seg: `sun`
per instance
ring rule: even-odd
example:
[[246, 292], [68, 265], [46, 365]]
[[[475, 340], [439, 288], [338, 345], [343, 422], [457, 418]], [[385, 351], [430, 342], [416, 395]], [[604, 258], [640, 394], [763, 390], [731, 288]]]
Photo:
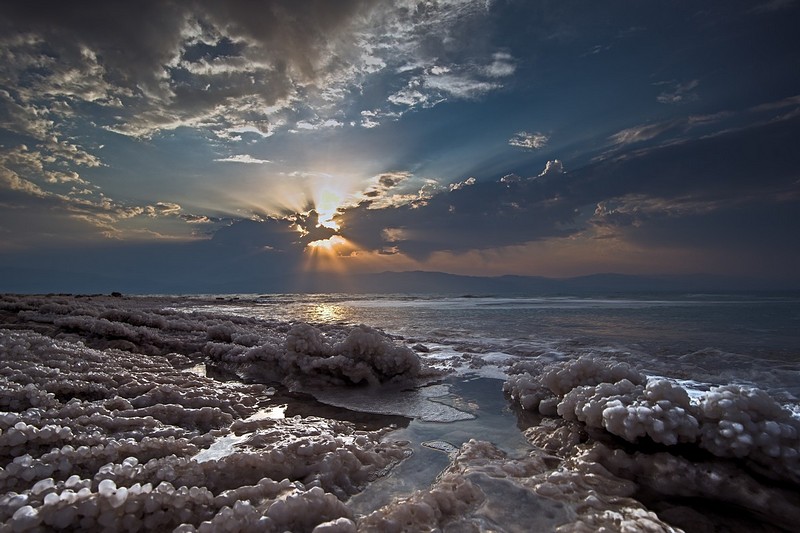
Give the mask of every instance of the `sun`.
[[334, 217], [344, 200], [344, 195], [339, 191], [328, 188], [319, 190], [314, 196], [314, 208], [319, 216], [319, 225], [335, 230], [340, 230], [339, 225], [334, 221]]

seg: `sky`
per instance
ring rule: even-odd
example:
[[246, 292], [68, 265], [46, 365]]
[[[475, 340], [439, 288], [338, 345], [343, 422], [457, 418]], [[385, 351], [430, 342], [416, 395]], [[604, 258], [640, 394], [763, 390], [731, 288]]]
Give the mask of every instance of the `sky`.
[[74, 279], [140, 279], [145, 290], [174, 279], [200, 291], [205, 280], [227, 278], [258, 282], [286, 275], [422, 270], [486, 276], [510, 274], [565, 277], [604, 272], [651, 275], [700, 273], [753, 277], [797, 284], [800, 272], [800, 0], [702, 1], [443, 0], [87, 1], [28, 1], [4, 2], [0, 38], [0, 290], [23, 289], [32, 277], [68, 292]]

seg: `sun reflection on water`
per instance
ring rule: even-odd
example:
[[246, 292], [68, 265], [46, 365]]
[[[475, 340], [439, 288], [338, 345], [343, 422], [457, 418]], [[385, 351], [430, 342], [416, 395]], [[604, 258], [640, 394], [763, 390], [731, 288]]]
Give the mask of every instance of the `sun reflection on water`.
[[327, 303], [321, 303], [310, 306], [305, 312], [305, 320], [316, 322], [328, 323], [343, 322], [349, 322], [352, 316], [352, 312], [347, 308], [339, 305]]

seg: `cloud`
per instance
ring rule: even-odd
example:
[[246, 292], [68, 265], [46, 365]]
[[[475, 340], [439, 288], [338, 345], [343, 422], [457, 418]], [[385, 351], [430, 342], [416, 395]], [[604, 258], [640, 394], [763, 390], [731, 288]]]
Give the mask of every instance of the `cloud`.
[[396, 186], [410, 178], [411, 174], [408, 172], [391, 172], [387, 173], [383, 173], [378, 176], [378, 183], [380, 186], [388, 189]]
[[405, 240], [407, 239], [406, 231], [402, 228], [384, 228], [382, 231], [382, 236], [385, 241], [389, 243], [393, 243]]
[[549, 140], [548, 136], [540, 132], [533, 132], [521, 131], [516, 133], [509, 139], [508, 144], [512, 146], [531, 150], [544, 148], [547, 144]]
[[150, 217], [163, 216], [171, 216], [180, 214], [181, 210], [181, 206], [179, 204], [168, 202], [159, 202], [152, 206], [146, 206], [144, 210], [145, 214]]
[[[430, 90], [434, 91], [434, 94], [442, 94], [456, 98], [466, 100], [475, 99], [493, 90], [497, 89], [502, 86], [497, 83], [474, 79], [468, 76], [445, 74], [443, 75], [429, 75], [424, 78], [423, 87]], [[441, 97], [440, 101], [445, 100]]]
[[512, 173], [504, 176], [500, 179], [500, 182], [509, 185], [516, 183], [518, 183], [523, 180], [523, 178], [516, 174]]
[[[176, 217], [181, 211], [181, 206], [171, 202], [159, 202], [143, 206], [118, 201], [105, 195], [100, 188], [90, 183], [75, 171], [60, 169], [71, 164], [92, 168], [103, 165], [100, 161], [71, 143], [53, 138], [49, 138], [32, 148], [22, 144], [10, 149], [0, 149], [0, 202], [8, 208], [0, 218], [0, 227], [8, 230], [3, 242], [17, 248], [29, 248], [47, 244], [59, 245], [78, 240], [94, 241], [106, 239], [186, 239], [191, 237], [182, 221], [176, 226], [164, 225], [163, 220]], [[158, 219], [157, 228], [144, 227], [152, 224], [153, 219]], [[17, 214], [13, 216], [9, 215], [12, 208]]]
[[[281, 0], [253, 4], [245, 1], [144, 2], [135, 7], [91, 0], [76, 7], [53, 4], [45, 16], [37, 5], [19, 3], [7, 7], [0, 23], [0, 130], [15, 135], [14, 142], [28, 146], [27, 163], [5, 159], [4, 186], [75, 207], [77, 198], [84, 197], [79, 210], [88, 209], [85, 198], [101, 192], [82, 170], [102, 167], [97, 147], [85, 139], [113, 133], [140, 140], [161, 140], [179, 128], [195, 130], [190, 135], [225, 145], [270, 137], [278, 131], [313, 132], [356, 125], [370, 129], [418, 107], [430, 107], [451, 99], [475, 99], [495, 89], [516, 70], [514, 58], [479, 35], [488, 7], [484, 0], [447, 0], [423, 6], [405, 2], [370, 2], [359, 0], [293, 2]], [[216, 162], [263, 164], [270, 162], [228, 146]], [[395, 190], [385, 201], [408, 202], [425, 197], [416, 190]], [[117, 222], [103, 221], [107, 235], [124, 233]], [[373, 96], [366, 107], [357, 102], [369, 88]], [[96, 202], [110, 211], [107, 198]], [[99, 215], [81, 213], [87, 221]], [[125, 205], [124, 200], [111, 202], [114, 206]]]
[[[69, 290], [81, 290], [81, 279], [91, 279], [90, 290], [97, 291], [95, 280], [110, 286], [102, 290], [121, 290], [127, 292], [172, 292], [189, 293], [205, 290], [212, 292], [228, 292], [265, 287], [269, 290], [286, 290], [285, 279], [294, 277], [301, 271], [307, 256], [299, 233], [291, 220], [270, 218], [259, 221], [249, 220], [229, 221], [210, 236], [200, 239], [183, 239], [183, 243], [167, 239], [155, 240], [153, 234], [145, 235], [147, 229], [138, 233], [138, 238], [125, 241], [105, 242], [104, 246], [82, 246], [72, 240], [75, 231], [83, 231], [81, 220], [64, 218], [61, 245], [46, 249], [19, 250], [12, 256], [6, 253], [2, 266], [35, 273], [30, 276], [49, 280], [50, 270], [63, 269], [59, 277], [77, 281], [78, 285], [70, 285]], [[36, 226], [42, 220], [32, 217], [25, 221]], [[0, 210], [0, 224], [5, 214]], [[0, 245], [6, 244], [0, 235]], [[36, 286], [43, 286], [39, 278]], [[55, 286], [62, 282], [57, 277]], [[53, 264], [56, 255], [59, 262]]]
[[377, 182], [362, 193], [362, 202], [366, 209], [381, 209], [406, 205], [421, 205], [438, 192], [445, 189], [435, 180], [415, 176], [411, 171], [393, 171], [382, 173], [372, 178]]
[[312, 121], [307, 120], [303, 120], [296, 122], [294, 132], [302, 130], [309, 131], [314, 131], [326, 129], [339, 128], [343, 127], [344, 123], [338, 120], [330, 118], [324, 120], [318, 117]]
[[649, 196], [641, 194], [629, 194], [623, 196], [599, 202], [590, 221], [592, 225], [604, 228], [640, 227], [645, 224], [656, 219], [706, 215], [720, 209], [733, 207], [738, 204], [748, 203], [745, 199], [714, 199], [702, 200], [690, 196], [666, 198]]
[[238, 154], [231, 156], [227, 157], [214, 159], [214, 161], [219, 162], [227, 162], [249, 164], [267, 164], [272, 162], [268, 160], [260, 159], [256, 158], [248, 154]]
[[481, 30], [490, 4], [482, 0], [448, 0], [440, 2], [416, 5], [396, 2], [394, 9], [376, 10], [371, 21], [371, 30], [364, 33], [364, 46], [381, 67], [369, 73], [371, 77], [364, 78], [360, 85], [368, 87], [387, 85], [394, 88], [385, 98], [385, 102], [362, 113], [360, 124], [366, 128], [373, 128], [384, 120], [393, 120], [412, 110], [433, 107], [449, 100], [474, 100], [503, 87], [502, 79], [512, 76], [516, 70], [516, 61], [510, 53], [493, 47], [486, 36], [488, 32]]
[[377, 208], [368, 201], [343, 209], [337, 218], [343, 236], [365, 249], [379, 251], [393, 246], [394, 251], [416, 258], [424, 258], [437, 251], [479, 249], [535, 240], [549, 236], [566, 234], [563, 228], [571, 224], [575, 217], [574, 206], [553, 200], [551, 189], [535, 180], [526, 180], [511, 184], [500, 181], [479, 181], [472, 178], [453, 184], [446, 189], [437, 191], [422, 202], [414, 202]]
[[[654, 123], [636, 125], [616, 132], [607, 138], [613, 145], [610, 150], [595, 157], [596, 160], [601, 160], [624, 149], [629, 145], [662, 138], [655, 147], [639, 149], [644, 150], [662, 148], [668, 145], [688, 142], [693, 137], [705, 137], [724, 136], [739, 131], [754, 130], [771, 123], [790, 121], [800, 116], [800, 96], [794, 96], [775, 101], [766, 102], [742, 111], [731, 111], [725, 110], [704, 114], [690, 115]], [[620, 156], [628, 157], [631, 154]]]
[[453, 183], [449, 185], [449, 191], [453, 191], [461, 189], [474, 185], [477, 181], [473, 176], [467, 179], [459, 182]]
[[[488, 7], [485, 0], [450, 0], [419, 6], [401, 2], [369, 2], [358, 0], [294, 2], [283, 0], [254, 4], [242, 1], [218, 2], [199, 0], [191, 3], [153, 2], [132, 6], [90, 1], [75, 7], [52, 5], [46, 18], [36, 6], [22, 3], [7, 7], [0, 25], [2, 58], [0, 94], [6, 112], [0, 125], [43, 139], [64, 119], [75, 119], [72, 109], [76, 104], [93, 113], [94, 124], [107, 130], [139, 138], [150, 138], [164, 131], [185, 127], [210, 131], [221, 139], [236, 140], [241, 132], [270, 136], [278, 126], [296, 130], [340, 127], [349, 121], [335, 115], [364, 86], [416, 64], [405, 75], [404, 87], [395, 87], [385, 94], [384, 102], [403, 111], [419, 106], [431, 106], [451, 98], [471, 100], [501, 86], [496, 80], [512, 75], [516, 67], [509, 52], [495, 50], [475, 31]], [[373, 116], [357, 122], [371, 128], [385, 118], [391, 119], [399, 112], [382, 105]], [[472, 62], [479, 51], [484, 63]]]
[[781, 110], [787, 107], [795, 108], [800, 107], [800, 95], [797, 95], [789, 97], [776, 101], [763, 103], [753, 107], [750, 111], [759, 112], [777, 110]]
[[560, 160], [556, 159], [547, 161], [545, 167], [541, 173], [536, 177], [542, 177], [546, 176], [562, 174], [565, 172], [563, 164]]
[[182, 214], [178, 216], [188, 223], [193, 224], [204, 224], [213, 222], [213, 219], [207, 216], [203, 215], [186, 214]]
[[659, 83], [662, 85], [669, 85], [670, 89], [659, 94], [656, 99], [659, 103], [668, 104], [681, 104], [698, 99], [697, 95], [694, 91], [699, 84], [699, 80], [695, 79], [685, 83], [680, 83], [673, 81]]
[[516, 66], [513, 58], [510, 53], [502, 52], [493, 53], [493, 59], [492, 63], [484, 67], [484, 73], [491, 78], [502, 78], [510, 76], [516, 71]]

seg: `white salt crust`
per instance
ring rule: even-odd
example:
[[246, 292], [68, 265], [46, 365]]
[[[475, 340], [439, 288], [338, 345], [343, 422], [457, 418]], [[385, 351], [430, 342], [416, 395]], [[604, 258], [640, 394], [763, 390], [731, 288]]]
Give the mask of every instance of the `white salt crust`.
[[[518, 365], [503, 388], [521, 408], [563, 420], [552, 429], [541, 425], [528, 431], [528, 437], [535, 444], [574, 461], [603, 465], [608, 471], [665, 497], [697, 497], [734, 504], [753, 513], [778, 526], [791, 529], [800, 519], [800, 497], [796, 488], [800, 482], [800, 422], [790, 410], [759, 389], [731, 385], [711, 387], [708, 391], [693, 394], [693, 399], [676, 381], [665, 378], [649, 378], [626, 364], [593, 357], [585, 357], [568, 362], [540, 365], [529, 363]], [[600, 438], [604, 432], [640, 446], [638, 451], [627, 451], [612, 440]]]
[[[15, 308], [20, 319], [8, 326], [34, 325], [59, 340], [26, 329], [0, 331], [0, 517], [0, 531], [75, 530], [158, 531], [312, 531], [345, 532], [355, 530], [355, 518], [343, 501], [409, 454], [406, 443], [382, 440], [386, 431], [357, 431], [351, 424], [316, 418], [250, 419], [271, 391], [266, 386], [217, 381], [178, 369], [207, 346], [209, 337], [232, 334], [226, 320], [113, 308], [114, 300], [96, 306], [77, 299], [63, 303], [46, 299], [2, 297], [4, 313]], [[366, 328], [339, 331], [331, 356], [340, 362], [307, 369], [297, 364], [287, 374], [295, 378], [307, 370], [311, 377], [343, 384], [375, 378], [378, 382], [394, 380], [394, 370], [409, 379], [420, 367], [384, 335]], [[193, 458], [223, 437], [235, 435], [238, 441], [226, 455], [199, 462]], [[313, 349], [301, 343], [321, 339], [309, 327], [291, 327], [294, 350]], [[246, 341], [259, 342], [282, 325], [259, 323]], [[226, 322], [224, 327], [208, 332], [215, 322]], [[187, 348], [195, 350], [184, 355], [175, 352]], [[324, 340], [314, 349], [327, 350]], [[130, 342], [141, 353], [130, 353]]]

